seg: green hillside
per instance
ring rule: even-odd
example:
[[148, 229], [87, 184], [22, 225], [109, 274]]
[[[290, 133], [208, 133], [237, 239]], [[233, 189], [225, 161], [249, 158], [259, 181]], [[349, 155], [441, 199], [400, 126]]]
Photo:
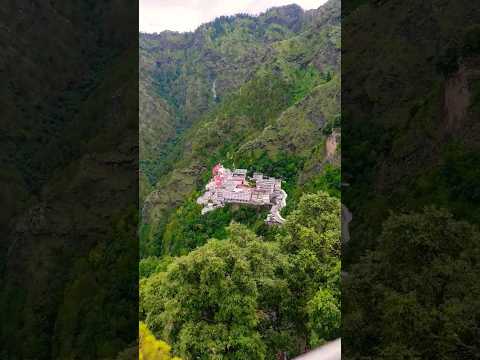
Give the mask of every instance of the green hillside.
[[[0, 196], [2, 207], [0, 214], [0, 268], [2, 321], [0, 327], [0, 359], [22, 359], [111, 358], [135, 341], [138, 318], [135, 305], [137, 301], [136, 273], [131, 270], [138, 262], [136, 249], [137, 211], [138, 187], [136, 173], [138, 166], [136, 153], [138, 138], [137, 42], [128, 35], [138, 27], [130, 14], [137, 12], [135, 3], [80, 1], [44, 2], [17, 1], [6, 4], [0, 15], [3, 26], [0, 35], [4, 50], [0, 66], [9, 79], [0, 84], [2, 103], [0, 157], [2, 162]], [[17, 206], [10, 212], [12, 203]]]
[[[334, 25], [326, 24], [319, 33], [316, 23], [304, 14], [299, 17], [298, 34], [270, 43], [271, 53], [269, 58], [258, 62], [256, 71], [250, 78], [243, 74], [235, 83], [245, 82], [239, 88], [218, 97], [222, 98], [170, 144], [163, 144], [154, 159], [140, 158], [143, 165], [141, 169], [147, 176], [154, 189], [147, 197], [143, 205], [143, 220], [148, 228], [143, 231], [142, 246], [160, 247], [161, 232], [169, 213], [194, 191], [202, 189], [211, 166], [217, 161], [275, 173], [269, 174], [284, 177], [292, 188], [318, 174], [325, 156], [325, 139], [332, 127], [339, 125], [340, 82], [339, 63], [340, 41], [339, 12]], [[249, 16], [233, 22], [253, 21]], [[266, 14], [282, 13], [286, 11], [272, 10]], [[179, 112], [185, 113], [185, 106], [179, 106]], [[145, 254], [158, 254], [154, 251], [146, 250]], [[223, 94], [223, 90], [217, 90], [217, 94]], [[323, 55], [324, 61], [318, 62]], [[163, 133], [158, 134], [160, 141]], [[206, 29], [214, 25], [207, 24]]]
[[344, 49], [348, 49], [343, 58], [342, 104], [344, 141], [342, 164], [342, 181], [351, 186], [342, 187], [342, 200], [353, 214], [350, 230], [350, 241], [342, 250], [342, 259], [346, 276], [343, 285], [343, 355], [347, 359], [473, 359], [479, 355], [478, 326], [478, 278], [480, 274], [478, 241], [480, 220], [478, 209], [480, 189], [479, 162], [479, 94], [480, 35], [478, 5], [468, 1], [374, 1], [347, 1], [349, 15], [345, 16], [342, 25]]
[[[140, 113], [141, 129], [147, 136], [140, 141], [145, 150], [141, 155], [141, 223], [140, 228], [141, 318], [157, 337], [171, 344], [174, 353], [186, 359], [197, 358], [239, 359], [241, 353], [250, 354], [248, 358], [273, 359], [283, 351], [291, 356], [339, 335], [340, 149], [340, 1], [333, 0], [318, 9], [306, 12], [294, 5], [272, 9], [257, 17], [242, 15], [220, 18], [190, 33], [140, 34], [141, 84], [146, 108], [161, 110]], [[284, 227], [271, 227], [264, 224], [266, 210], [234, 205], [201, 216], [196, 200], [210, 177], [212, 166], [219, 162], [228, 167], [242, 167], [281, 178], [288, 194], [287, 205], [283, 212], [288, 224]], [[236, 294], [241, 306], [221, 302], [215, 293], [244, 286], [250, 290]], [[244, 268], [243, 279], [234, 280], [235, 274], [227, 275], [235, 263]], [[211, 280], [194, 279], [194, 272], [210, 274]], [[184, 303], [182, 291], [199, 296]], [[232, 283], [224, 283], [215, 276], [232, 276]], [[303, 267], [296, 278], [291, 272], [294, 266]], [[208, 304], [201, 305], [203, 296], [208, 296]], [[326, 216], [325, 221], [317, 218], [320, 212]], [[203, 310], [193, 308], [195, 300]], [[204, 293], [209, 286], [211, 295]]]

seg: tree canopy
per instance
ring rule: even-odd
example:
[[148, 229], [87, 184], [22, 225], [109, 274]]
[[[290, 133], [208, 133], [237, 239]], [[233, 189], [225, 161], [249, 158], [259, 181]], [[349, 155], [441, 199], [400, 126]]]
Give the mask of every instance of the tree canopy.
[[340, 233], [340, 200], [323, 193], [303, 195], [296, 209], [288, 216], [286, 226], [278, 233], [276, 241], [267, 241], [243, 225], [232, 223], [227, 229], [227, 238], [223, 240], [212, 239], [187, 255], [175, 258], [164, 271], [155, 271], [141, 282], [141, 315], [154, 334], [170, 343], [177, 354], [185, 359], [274, 359], [277, 353], [285, 352], [293, 356], [308, 348], [339, 336], [340, 323], [339, 253]]
[[346, 316], [343, 326], [348, 359], [357, 357], [399, 359], [474, 359], [480, 350], [478, 317], [480, 319], [480, 286], [478, 280], [480, 273], [480, 254], [478, 246], [480, 235], [478, 228], [462, 221], [457, 221], [447, 211], [434, 208], [427, 208], [419, 213], [392, 215], [385, 223], [375, 251], [370, 252], [359, 264], [353, 266], [343, 286]]
[[170, 351], [171, 347], [164, 342], [156, 339], [155, 337], [143, 322], [139, 322], [139, 360], [181, 360], [180, 358], [171, 356]]

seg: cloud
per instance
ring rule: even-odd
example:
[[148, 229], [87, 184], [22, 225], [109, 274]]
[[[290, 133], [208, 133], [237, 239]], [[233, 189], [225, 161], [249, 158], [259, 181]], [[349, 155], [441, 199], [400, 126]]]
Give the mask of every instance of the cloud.
[[306, 10], [316, 8], [326, 2], [326, 0], [236, 0], [228, 2], [224, 0], [140, 0], [139, 23], [140, 31], [149, 33], [160, 32], [165, 30], [182, 31], [193, 31], [201, 24], [211, 21], [217, 17], [224, 15], [233, 15], [239, 13], [247, 13], [255, 15], [273, 6], [280, 6], [295, 3], [299, 5]]

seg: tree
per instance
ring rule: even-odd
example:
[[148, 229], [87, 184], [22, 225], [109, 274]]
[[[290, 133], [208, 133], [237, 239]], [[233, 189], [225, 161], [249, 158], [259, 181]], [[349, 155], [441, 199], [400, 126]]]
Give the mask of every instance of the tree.
[[480, 274], [480, 234], [478, 228], [462, 221], [457, 221], [445, 210], [426, 208], [423, 212], [398, 215], [394, 214], [385, 222], [375, 250], [366, 255], [359, 264], [353, 266], [343, 285], [344, 315], [343, 334], [347, 358], [430, 359], [474, 359], [480, 352], [480, 328], [478, 322], [480, 315], [480, 285], [478, 281]]
[[[138, 259], [132, 249], [138, 246], [136, 238], [138, 214], [136, 208], [130, 208], [121, 211], [112, 221], [111, 228], [105, 240], [99, 242], [89, 251], [88, 256], [81, 256], [71, 266], [71, 278], [63, 293], [63, 301], [59, 306], [55, 324], [55, 335], [53, 339], [53, 358], [110, 358], [118, 353], [119, 349], [131, 345], [132, 338], [130, 329], [134, 328], [138, 321], [138, 311], [136, 305], [138, 296], [137, 279], [137, 273], [131, 270], [137, 266]], [[117, 300], [113, 301], [110, 295], [113, 293]]]
[[168, 268], [166, 272], [154, 275], [142, 283], [141, 306], [146, 315], [146, 322], [154, 332], [170, 342], [182, 357], [200, 359], [265, 359], [267, 349], [258, 328], [270, 314], [266, 306], [272, 302], [272, 297], [282, 292], [283, 280], [276, 277], [276, 271], [283, 263], [277, 244], [264, 242], [253, 233], [243, 226], [235, 224], [229, 227], [229, 240], [213, 240], [187, 255], [176, 259]]
[[165, 271], [168, 266], [173, 260], [173, 258], [167, 255], [160, 258], [158, 257], [151, 256], [140, 260], [139, 265], [139, 275], [140, 279], [149, 277], [153, 274], [158, 272]]
[[472, 56], [476, 55], [480, 53], [480, 27], [479, 25], [476, 25], [469, 27], [465, 34], [464, 39], [464, 41], [463, 52], [465, 56]]
[[339, 336], [340, 320], [340, 204], [339, 200], [324, 193], [303, 195], [296, 208], [288, 217], [284, 227], [278, 229], [279, 235], [276, 241], [266, 241], [243, 225], [232, 223], [227, 229], [227, 239], [210, 241], [185, 256], [177, 258], [162, 272], [157, 272], [141, 281], [140, 302], [140, 313], [155, 335], [169, 342], [184, 359], [272, 359], [276, 354], [286, 352], [290, 357], [299, 354], [309, 345], [315, 346]]
[[283, 250], [288, 256], [289, 271], [285, 272], [291, 297], [289, 311], [289, 320], [296, 329], [297, 334], [304, 334], [304, 345], [315, 346], [339, 336], [340, 322], [340, 273], [341, 269], [340, 254], [340, 220], [341, 210], [339, 198], [331, 197], [325, 191], [314, 194], [304, 194], [300, 200], [296, 209], [287, 217], [284, 234], [278, 236]]
[[139, 322], [139, 360], [181, 360], [180, 358], [176, 357], [173, 358], [170, 354], [171, 347], [166, 343], [162, 341], [158, 340], [154, 336], [143, 322]]
[[282, 246], [282, 251], [288, 254], [288, 264], [291, 270], [287, 272], [288, 287], [292, 297], [289, 314], [291, 323], [295, 326], [297, 334], [304, 337], [305, 346], [315, 346], [339, 336], [340, 331], [340, 273], [341, 269], [340, 256], [340, 219], [341, 209], [339, 199], [329, 196], [325, 191], [314, 194], [305, 194], [301, 197], [297, 207], [287, 218], [284, 233], [278, 237]]
[[330, 289], [326, 288], [318, 291], [314, 297], [307, 303], [308, 323], [310, 340], [309, 342], [312, 347], [322, 344], [325, 340], [340, 336], [341, 320], [341, 311], [339, 299]]
[[290, 253], [297, 254], [303, 251], [310, 251], [319, 259], [325, 259], [329, 257], [340, 257], [340, 226], [341, 212], [340, 201], [324, 192], [320, 192], [315, 194], [306, 194], [302, 196], [297, 207], [288, 217], [285, 227], [287, 234], [280, 239], [284, 250]]

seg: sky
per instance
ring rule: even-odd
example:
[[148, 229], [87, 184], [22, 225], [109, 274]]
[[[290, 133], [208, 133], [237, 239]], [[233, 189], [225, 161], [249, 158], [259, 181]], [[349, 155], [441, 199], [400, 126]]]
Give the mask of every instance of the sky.
[[139, 31], [149, 33], [160, 32], [166, 30], [178, 31], [182, 32], [195, 30], [199, 25], [213, 20], [217, 17], [224, 15], [233, 15], [239, 13], [246, 13], [254, 15], [258, 14], [269, 8], [276, 6], [281, 6], [294, 3], [299, 5], [306, 10], [317, 8], [327, 0], [139, 0]]

